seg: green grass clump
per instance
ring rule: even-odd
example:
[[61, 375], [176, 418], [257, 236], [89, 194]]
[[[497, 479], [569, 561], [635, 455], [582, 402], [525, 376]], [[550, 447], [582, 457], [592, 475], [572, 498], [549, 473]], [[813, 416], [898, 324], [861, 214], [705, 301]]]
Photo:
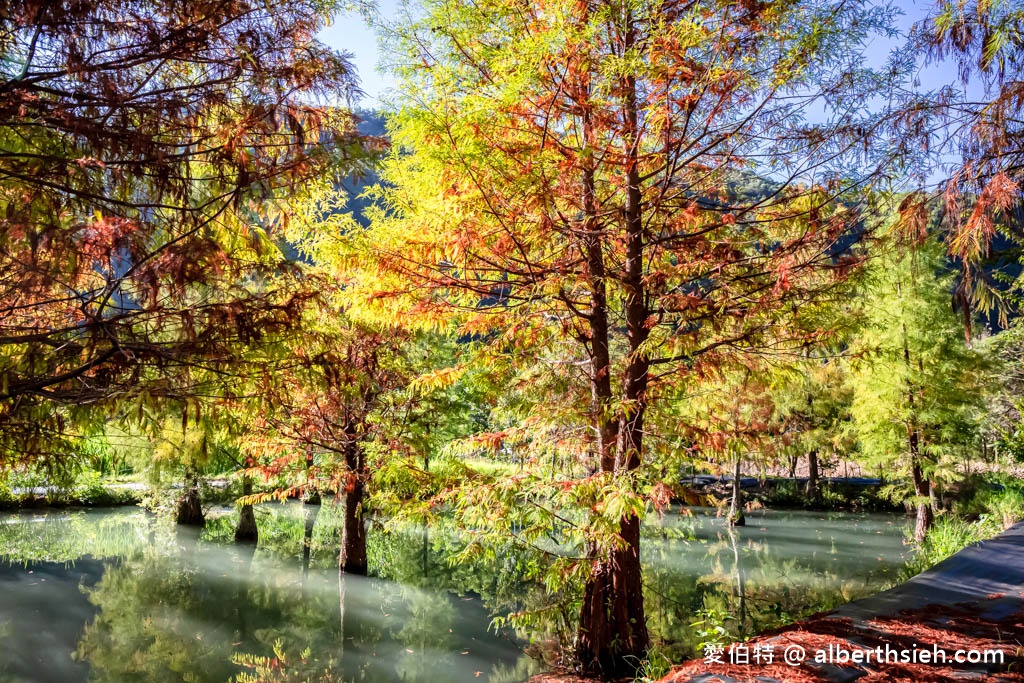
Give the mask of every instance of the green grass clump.
[[915, 550], [912, 557], [900, 575], [901, 580], [906, 580], [924, 571], [972, 544], [993, 537], [1003, 530], [1001, 526], [992, 516], [984, 515], [973, 522], [953, 515], [944, 515], [938, 518], [923, 542]]

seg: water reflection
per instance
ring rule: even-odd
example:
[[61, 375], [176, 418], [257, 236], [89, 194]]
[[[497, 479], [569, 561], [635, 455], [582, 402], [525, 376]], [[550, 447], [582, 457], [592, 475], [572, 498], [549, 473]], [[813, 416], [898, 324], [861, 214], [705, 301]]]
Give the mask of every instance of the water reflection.
[[662, 649], [674, 659], [696, 656], [701, 642], [712, 640], [716, 630], [726, 642], [738, 639], [882, 590], [893, 584], [907, 556], [903, 540], [906, 520], [888, 515], [794, 512], [750, 512], [745, 528], [730, 528], [725, 520], [705, 511], [694, 516], [666, 515], [659, 525], [649, 524], [643, 549], [649, 620], [652, 636], [664, 644]]
[[[552, 599], [525, 577], [524, 569], [536, 560], [510, 544], [489, 560], [450, 567], [447, 559], [461, 544], [459, 535], [441, 530], [371, 534], [371, 564], [379, 578], [339, 577], [335, 567], [339, 516], [333, 506], [268, 506], [259, 512], [260, 546], [235, 546], [230, 511], [216, 513], [201, 536], [134, 510], [0, 515], [0, 681], [190, 681], [223, 683], [230, 680], [297, 681], [524, 681], [541, 666], [521, 651], [526, 644], [556, 640], [571, 632], [575, 595]], [[673, 656], [691, 655], [711, 624], [734, 634], [747, 634], [879, 589], [892, 579], [902, 559], [902, 527], [889, 516], [771, 514], [749, 518], [747, 527], [735, 533], [714, 517], [667, 515], [646, 525], [643, 549], [651, 630]], [[490, 619], [513, 611], [545, 615], [528, 632], [496, 632]]]
[[[480, 680], [476, 672], [489, 673], [496, 664], [514, 664], [522, 655], [514, 642], [488, 631], [489, 615], [478, 600], [463, 601], [449, 593], [371, 578], [340, 576], [333, 566], [323, 567], [309, 561], [303, 543], [303, 562], [297, 564], [287, 553], [257, 552], [251, 547], [206, 542], [180, 529], [173, 539], [149, 547], [108, 570], [87, 596], [98, 609], [95, 619], [85, 627], [75, 655], [91, 665], [91, 681], [227, 681], [239, 672], [240, 654], [271, 655], [276, 647], [289, 655], [295, 680], [326, 673], [340, 680], [395, 681]], [[298, 656], [308, 648], [309, 656]]]

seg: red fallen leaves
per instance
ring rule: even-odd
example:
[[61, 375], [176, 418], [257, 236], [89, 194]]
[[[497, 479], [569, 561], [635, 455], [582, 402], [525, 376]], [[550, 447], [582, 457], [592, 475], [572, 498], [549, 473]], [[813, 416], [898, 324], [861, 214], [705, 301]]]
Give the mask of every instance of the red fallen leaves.
[[[706, 665], [702, 659], [688, 662], [663, 679], [661, 683], [681, 683], [699, 675], [718, 677], [722, 680], [751, 681], [773, 678], [790, 683], [819, 683], [837, 679], [827, 675], [828, 669], [858, 669], [858, 682], [907, 681], [936, 683], [963, 679], [968, 672], [981, 675], [988, 681], [1024, 681], [1024, 610], [998, 620], [983, 619], [984, 604], [969, 603], [962, 605], [933, 605], [918, 609], [904, 611], [894, 616], [878, 617], [862, 623], [822, 614], [783, 628], [765, 633], [747, 643], [751, 648], [756, 644], [773, 644], [775, 656], [771, 664], [734, 665], [728, 663], [728, 653], [723, 657], [725, 664]], [[832, 647], [847, 650], [872, 650], [887, 645], [894, 650], [931, 650], [933, 645], [946, 654], [947, 663], [877, 662], [841, 665], [834, 663], [819, 669], [813, 662], [814, 652]], [[953, 656], [959, 650], [995, 650], [1004, 651], [1004, 664], [990, 666], [953, 663]], [[805, 663], [797, 667], [786, 665], [781, 659], [782, 652], [790, 645], [799, 645], [809, 654]]]

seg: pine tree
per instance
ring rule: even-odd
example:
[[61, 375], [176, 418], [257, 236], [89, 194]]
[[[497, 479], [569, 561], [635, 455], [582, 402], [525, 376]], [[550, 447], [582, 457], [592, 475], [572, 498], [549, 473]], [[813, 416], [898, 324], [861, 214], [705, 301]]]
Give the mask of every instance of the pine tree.
[[934, 518], [932, 496], [947, 457], [975, 444], [985, 382], [983, 355], [965, 344], [960, 324], [950, 305], [953, 278], [938, 242], [932, 237], [906, 253], [886, 251], [872, 263], [863, 295], [863, 324], [850, 349], [859, 359], [850, 377], [853, 393], [852, 415], [862, 454], [892, 476], [910, 476], [917, 511], [914, 538], [922, 542]]

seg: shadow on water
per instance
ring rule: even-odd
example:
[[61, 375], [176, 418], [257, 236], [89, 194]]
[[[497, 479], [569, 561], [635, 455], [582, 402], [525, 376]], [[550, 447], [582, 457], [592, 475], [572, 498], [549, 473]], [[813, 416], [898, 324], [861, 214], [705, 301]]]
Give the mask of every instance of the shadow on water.
[[[530, 559], [509, 549], [472, 565], [449, 563], [459, 538], [443, 531], [371, 534], [371, 564], [379, 578], [337, 574], [338, 514], [334, 506], [288, 505], [259, 509], [260, 545], [234, 544], [232, 511], [214, 511], [205, 530], [177, 529], [135, 509], [0, 516], [0, 681], [189, 681], [223, 683], [247, 674], [277, 681], [523, 681], [542, 666], [522, 653], [526, 638], [547, 639], [572, 624], [537, 625], [517, 632], [492, 629], [492, 618], [514, 611], [541, 612], [552, 602], [535, 582], [523, 581], [521, 569]], [[648, 525], [643, 547], [651, 628], [670, 653], [690, 652], [715, 626], [731, 633], [749, 633], [884, 587], [900, 565], [902, 529], [891, 517], [788, 515], [752, 516], [746, 529], [731, 533], [721, 519], [669, 515]], [[571, 617], [572, 604], [561, 611]]]

